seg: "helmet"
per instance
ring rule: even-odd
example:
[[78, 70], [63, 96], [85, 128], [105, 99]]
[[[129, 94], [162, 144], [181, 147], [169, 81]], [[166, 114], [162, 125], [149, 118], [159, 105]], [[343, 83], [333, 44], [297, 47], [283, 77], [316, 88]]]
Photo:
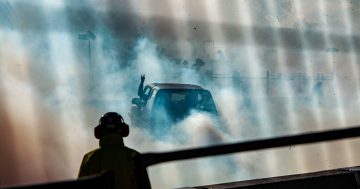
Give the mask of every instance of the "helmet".
[[127, 137], [129, 134], [129, 127], [124, 121], [121, 115], [115, 112], [108, 112], [102, 116], [99, 121], [99, 123], [94, 129], [94, 134], [97, 139], [99, 139], [103, 136], [108, 133], [117, 133], [121, 134], [122, 137]]

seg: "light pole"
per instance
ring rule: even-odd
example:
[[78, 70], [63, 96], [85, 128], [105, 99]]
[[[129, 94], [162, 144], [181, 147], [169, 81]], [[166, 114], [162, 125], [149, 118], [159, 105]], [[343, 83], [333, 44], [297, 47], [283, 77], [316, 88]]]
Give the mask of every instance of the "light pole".
[[95, 34], [93, 33], [89, 30], [88, 29], [87, 33], [82, 33], [78, 35], [78, 39], [81, 40], [88, 40], [88, 59], [89, 72], [91, 76], [91, 79], [93, 74], [92, 73], [93, 71], [92, 66], [93, 68], [91, 61], [91, 40], [95, 40], [96, 38]]
[[333, 47], [331, 48], [327, 48], [327, 50], [325, 51], [332, 53], [332, 55], [333, 69], [332, 77], [334, 80], [335, 72], [335, 53], [339, 52], [339, 49]]

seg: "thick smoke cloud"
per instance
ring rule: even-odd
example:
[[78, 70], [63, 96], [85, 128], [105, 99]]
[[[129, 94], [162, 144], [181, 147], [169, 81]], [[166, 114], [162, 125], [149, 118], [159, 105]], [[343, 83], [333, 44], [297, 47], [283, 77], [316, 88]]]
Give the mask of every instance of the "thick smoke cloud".
[[[99, 146], [93, 136], [93, 128], [101, 115], [107, 111], [116, 111], [124, 115], [125, 121], [131, 122], [127, 115], [131, 106], [130, 99], [135, 97], [141, 74], [146, 74], [146, 82], [173, 82], [199, 84], [211, 91], [219, 111], [225, 122], [226, 132], [217, 127], [209, 115], [195, 112], [188, 118], [174, 127], [172, 133], [163, 140], [152, 137], [147, 131], [137, 127], [131, 127], [131, 133], [124, 143], [143, 152], [173, 150], [184, 148], [202, 146], [356, 125], [360, 122], [357, 113], [359, 109], [359, 78], [358, 74], [359, 50], [359, 3], [342, 1], [327, 2], [293, 1], [146, 1], [90, 1], [86, 3], [67, 1], [37, 1], [33, 2], [1, 0], [0, 6], [0, 93], [2, 97], [0, 101], [0, 186], [51, 181], [76, 178], [83, 153]], [[299, 146], [264, 151], [160, 165], [148, 169], [154, 188], [168, 188], [224, 182], [312, 171], [347, 166], [358, 165], [356, 148], [357, 140], [317, 145]], [[96, 40], [88, 41], [77, 38], [89, 30], [96, 34]], [[200, 57], [205, 63], [198, 72], [193, 66]], [[337, 52], [325, 51], [331, 47], [337, 47]], [[170, 172], [173, 176], [168, 178]]]

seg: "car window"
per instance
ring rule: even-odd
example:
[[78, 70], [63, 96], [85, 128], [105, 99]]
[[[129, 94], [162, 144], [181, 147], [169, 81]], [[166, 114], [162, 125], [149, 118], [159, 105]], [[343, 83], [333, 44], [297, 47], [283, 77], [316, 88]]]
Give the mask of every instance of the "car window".
[[174, 91], [170, 92], [171, 96], [171, 99], [170, 99], [173, 103], [177, 103], [182, 101], [184, 100], [187, 93], [187, 92], [183, 90], [184, 91]]
[[149, 86], [145, 86], [144, 91], [144, 95], [149, 98], [151, 94], [150, 95], [151, 91], [151, 87]]
[[162, 108], [166, 107], [166, 109], [172, 108], [167, 106], [171, 105], [171, 92], [167, 90], [159, 90], [156, 94], [154, 100], [154, 107], [152, 108]]
[[213, 99], [209, 91], [205, 90], [203, 90], [199, 92], [198, 97], [197, 109], [202, 110], [213, 113], [217, 113], [217, 110]]
[[217, 112], [215, 104], [209, 91], [205, 90], [183, 89], [162, 89], [157, 92], [153, 103], [153, 111], [157, 111], [161, 110], [162, 112], [167, 114], [170, 118], [177, 119], [181, 119], [185, 117], [191, 113], [191, 110], [203, 111], [216, 114]]

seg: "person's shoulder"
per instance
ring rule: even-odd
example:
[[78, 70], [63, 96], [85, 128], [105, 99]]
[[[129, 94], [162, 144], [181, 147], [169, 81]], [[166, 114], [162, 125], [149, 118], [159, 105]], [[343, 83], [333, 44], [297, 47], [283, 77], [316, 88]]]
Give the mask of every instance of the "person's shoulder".
[[140, 155], [140, 153], [136, 150], [129, 147], [125, 146], [125, 149], [129, 152], [127, 153], [131, 153], [134, 157], [136, 155]]
[[95, 149], [86, 153], [84, 156], [85, 157], [89, 157], [94, 156], [94, 155], [99, 153], [100, 149], [101, 148], [96, 148], [98, 149]]

